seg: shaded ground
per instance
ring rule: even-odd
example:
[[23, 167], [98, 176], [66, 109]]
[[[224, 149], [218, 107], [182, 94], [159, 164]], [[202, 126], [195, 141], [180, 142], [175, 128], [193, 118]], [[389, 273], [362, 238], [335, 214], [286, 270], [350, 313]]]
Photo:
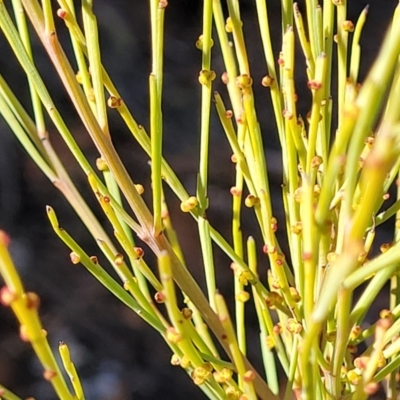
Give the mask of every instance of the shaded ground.
[[[82, 376], [88, 399], [104, 400], [135, 399], [182, 399], [203, 397], [181, 370], [169, 365], [170, 352], [160, 338], [116, 300], [81, 268], [71, 266], [67, 250], [51, 231], [43, 209], [48, 203], [58, 211], [61, 223], [91, 255], [98, 253], [97, 248], [64, 200], [18, 147], [3, 123], [0, 132], [0, 222], [2, 227], [11, 233], [13, 240], [12, 251], [28, 289], [39, 293], [42, 300], [41, 314], [52, 344], [62, 340], [71, 346], [72, 356]], [[168, 6], [167, 21], [165, 96], [164, 108], [165, 126], [165, 148], [167, 157], [190, 192], [195, 189], [199, 123], [199, 89], [197, 81], [201, 55], [193, 45], [201, 31], [201, 3], [188, 0], [175, 0]], [[148, 126], [147, 107], [147, 77], [150, 70], [147, 13], [147, 3], [124, 0], [95, 1], [102, 33], [101, 39], [105, 64], [139, 123]], [[41, 378], [41, 369], [32, 356], [31, 349], [18, 338], [14, 319], [8, 310], [0, 306], [0, 381], [22, 396], [34, 395], [39, 400], [55, 399], [51, 389]], [[229, 236], [229, 189], [233, 181], [233, 170], [229, 161], [230, 153], [217, 122], [213, 120], [212, 129], [210, 195], [211, 199], [210, 220]], [[111, 114], [114, 141], [135, 181], [149, 185], [147, 158], [132, 141], [129, 134]], [[171, 198], [171, 211], [180, 236], [189, 267], [197, 279], [203, 283], [196, 228], [189, 217], [181, 218], [176, 202]], [[97, 156], [86, 133], [80, 126], [45, 56], [38, 58], [38, 64], [49, 80], [56, 100], [65, 111], [66, 118], [90, 160], [94, 162]], [[397, 1], [387, 1], [385, 7], [375, 0], [370, 2], [371, 11], [364, 43], [364, 58], [368, 66], [375, 54], [386, 25], [386, 17]], [[258, 91], [260, 119], [270, 156], [269, 161], [275, 176], [271, 181], [278, 200], [280, 192], [279, 157], [271, 149], [277, 148], [277, 137], [269, 106], [268, 92]], [[253, 1], [243, 1], [243, 11], [254, 80], [258, 82], [265, 73], [254, 16]], [[23, 96], [27, 93], [11, 59], [2, 56], [0, 71]], [[229, 262], [217, 251], [218, 281], [223, 294], [231, 292]], [[72, 160], [68, 163], [79, 187], [86, 191], [86, 181]], [[52, 135], [54, 146], [69, 158], [55, 131]], [[249, 335], [253, 344], [258, 335], [255, 321], [250, 321]], [[257, 345], [249, 348], [250, 358], [256, 362], [260, 362]], [[361, 1], [350, 10], [350, 17], [355, 20], [363, 5]], [[243, 228], [246, 234], [250, 233], [252, 221], [250, 216], [244, 219]], [[223, 71], [219, 58], [213, 62], [219, 74]], [[88, 201], [97, 208], [91, 194], [87, 192]], [[280, 27], [274, 26], [274, 32], [278, 38]], [[271, 16], [277, 12], [271, 3]]]

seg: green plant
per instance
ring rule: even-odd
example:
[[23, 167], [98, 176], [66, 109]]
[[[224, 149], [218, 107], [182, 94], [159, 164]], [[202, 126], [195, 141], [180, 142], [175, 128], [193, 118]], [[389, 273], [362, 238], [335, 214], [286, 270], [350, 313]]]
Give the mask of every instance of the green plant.
[[[10, 17], [4, 2], [0, 2], [0, 26], [29, 80], [33, 113], [30, 117], [5, 81], [0, 77], [0, 112], [33, 160], [65, 196], [95, 240], [122, 282], [118, 282], [59, 225], [56, 213], [49, 205], [46, 213], [55, 232], [71, 250], [71, 262], [80, 263], [129, 308], [159, 332], [172, 351], [172, 364], [181, 366], [210, 399], [290, 399], [293, 393], [300, 399], [366, 399], [384, 381], [388, 398], [397, 398], [398, 338], [399, 314], [397, 276], [400, 261], [397, 214], [400, 207], [399, 197], [387, 208], [383, 201], [399, 173], [400, 79], [400, 5], [396, 9], [389, 32], [366, 80], [359, 86], [360, 36], [368, 11], [364, 9], [355, 25], [346, 18], [346, 0], [307, 0], [302, 12], [295, 2], [282, 0], [282, 43], [271, 43], [266, 0], [255, 0], [267, 71], [261, 85], [269, 88], [282, 151], [283, 167], [282, 193], [286, 220], [278, 223], [286, 229], [289, 252], [284, 255], [276, 237], [277, 221], [273, 214], [261, 128], [258, 123], [251, 75], [238, 0], [227, 0], [228, 19], [219, 0], [203, 0], [203, 31], [196, 44], [203, 57], [198, 79], [201, 86], [200, 154], [196, 193], [188, 193], [162, 155], [163, 115], [162, 111], [164, 19], [168, 9], [166, 0], [149, 1], [152, 45], [152, 69], [149, 79], [150, 105], [150, 134], [137, 124], [102, 65], [92, 1], [82, 0], [82, 23], [77, 23], [73, 0], [58, 0], [59, 8], [55, 13], [50, 0], [12, 0], [15, 22]], [[65, 343], [60, 346], [61, 357], [74, 389], [69, 389], [45, 337], [37, 315], [38, 295], [25, 292], [7, 250], [7, 234], [0, 234], [0, 272], [6, 282], [0, 296], [3, 304], [11, 306], [21, 324], [21, 338], [31, 342], [57, 395], [62, 399], [85, 398]], [[236, 165], [236, 176], [232, 189], [232, 238], [224, 238], [207, 219], [208, 195], [210, 116], [215, 108], [233, 153], [232, 160]], [[29, 17], [100, 156], [95, 167], [88, 162], [59, 113], [35, 67], [25, 17]], [[107, 120], [107, 106], [119, 113], [132, 135], [151, 159], [152, 207], [147, 206], [141, 196], [142, 186], [133, 183], [113, 146]], [[188, 269], [162, 193], [168, 185], [181, 201], [181, 211], [191, 215], [197, 223], [208, 292], [204, 295]], [[43, 112], [48, 115], [86, 175], [98, 202], [113, 227], [115, 238], [110, 239], [74, 185], [50, 143]], [[223, 295], [217, 291], [213, 250], [214, 243], [231, 259], [235, 291], [233, 319], [230, 315]], [[264, 372], [257, 372], [246, 358], [246, 302], [251, 298], [258, 317]], [[305, 120], [298, 113], [295, 74], [295, 36], [304, 53], [312, 109]], [[389, 279], [392, 286], [391, 303], [374, 325], [360, 328], [370, 306]], [[395, 221], [393, 243], [382, 247], [382, 254], [369, 258], [377, 227], [387, 220]], [[227, 93], [213, 93], [212, 42], [218, 40], [226, 71], [221, 74]], [[78, 71], [77, 75], [57, 38], [54, 16], [63, 19], [69, 32]], [[256, 233], [261, 232], [262, 244], [241, 235], [241, 205], [254, 209]], [[145, 262], [142, 249], [136, 246], [135, 237], [146, 243], [158, 258], [158, 276]], [[269, 265], [268, 276], [259, 276], [256, 247], [262, 247]], [[276, 362], [280, 363], [287, 378], [285, 391], [280, 393]], [[372, 336], [374, 340], [355, 358], [355, 347]], [[353, 305], [353, 291], [364, 282], [365, 287], [359, 300]], [[0, 389], [5, 400], [18, 398], [5, 389]], [[333, 93], [331, 81], [337, 70], [337, 92]], [[337, 67], [333, 66], [333, 55], [337, 53]], [[179, 307], [180, 297], [184, 298], [185, 308]], [[229, 107], [222, 98], [229, 95]], [[165, 307], [168, 318], [160, 311]]]

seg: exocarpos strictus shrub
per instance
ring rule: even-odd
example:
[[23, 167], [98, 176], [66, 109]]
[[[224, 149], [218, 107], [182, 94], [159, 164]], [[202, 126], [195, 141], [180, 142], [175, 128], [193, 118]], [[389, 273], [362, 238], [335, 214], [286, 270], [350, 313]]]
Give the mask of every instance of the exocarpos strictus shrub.
[[[347, 0], [307, 0], [299, 5], [289, 0], [281, 0], [281, 40], [271, 39], [269, 1], [254, 0], [257, 21], [242, 20], [239, 0], [203, 0], [202, 29], [195, 44], [202, 57], [197, 78], [201, 93], [197, 179], [190, 193], [163, 155], [163, 127], [171, 116], [163, 112], [163, 87], [164, 67], [164, 45], [170, 39], [164, 28], [170, 6], [166, 0], [142, 2], [148, 11], [151, 39], [151, 67], [146, 76], [149, 88], [148, 131], [138, 123], [103, 65], [93, 1], [10, 0], [0, 2], [0, 28], [25, 76], [32, 104], [25, 108], [11, 86], [0, 75], [0, 112], [29, 156], [67, 200], [95, 241], [108, 269], [97, 256], [89, 255], [68, 231], [68, 222], [58, 225], [63, 211], [46, 206], [50, 225], [69, 250], [72, 264], [80, 264], [124, 305], [158, 332], [171, 351], [171, 364], [180, 367], [209, 399], [333, 399], [366, 399], [382, 388], [389, 400], [398, 398], [398, 384], [400, 312], [398, 275], [400, 264], [400, 194], [388, 204], [389, 190], [397, 193], [400, 157], [400, 6], [393, 3], [393, 19], [387, 22], [387, 33], [367, 77], [360, 82], [359, 71], [363, 62], [360, 38], [370, 10], [364, 8], [355, 22], [347, 19]], [[60, 342], [58, 357], [53, 352], [39, 318], [40, 293], [27, 292], [8, 252], [10, 237], [1, 230], [0, 245], [1, 303], [12, 310], [20, 323], [20, 338], [31, 344], [43, 368], [43, 374], [61, 400], [85, 399], [85, 390], [68, 352], [68, 343]], [[227, 235], [206, 216], [213, 207], [209, 192], [210, 156], [211, 115], [217, 116], [232, 153], [231, 159], [217, 161], [235, 165], [230, 194], [231, 235]], [[75, 131], [69, 128], [37, 68], [30, 36], [37, 35], [99, 156], [95, 162], [87, 158], [77, 142]], [[279, 219], [271, 200], [269, 161], [264, 149], [265, 134], [257, 116], [263, 112], [263, 99], [254, 96], [255, 87], [265, 87], [263, 96], [270, 96], [276, 134], [282, 151], [282, 200], [284, 212]], [[133, 181], [113, 144], [113, 132], [108, 122], [109, 114], [119, 115], [135, 141], [149, 157], [151, 186]], [[192, 218], [196, 222], [206, 285], [196, 282], [175, 228], [164, 193], [167, 186], [180, 201], [179, 219]], [[69, 175], [69, 165], [51, 145], [52, 135], [60, 135], [87, 178], [88, 186], [112, 228], [110, 236], [96, 217], [100, 212], [89, 206]], [[263, 59], [265, 74], [261, 81], [253, 79], [248, 50], [255, 44], [246, 40], [245, 25], [258, 24], [260, 40], [259, 57]], [[258, 352], [262, 367], [256, 369], [248, 358], [247, 315], [255, 310], [259, 333]], [[374, 323], [364, 321], [369, 309], [390, 281], [390, 301]], [[381, 253], [372, 251], [377, 230], [385, 222], [391, 226], [392, 241], [380, 245]], [[254, 214], [251, 237], [241, 231], [244, 207]], [[234, 296], [219, 289], [218, 273], [232, 276]], [[225, 265], [216, 265], [214, 252], [218, 246], [231, 261]], [[68, 31], [71, 51], [64, 52], [58, 31]], [[7, 388], [0, 386], [0, 397], [9, 400], [20, 399]], [[152, 195], [145, 201], [142, 195], [144, 188]], [[353, 292], [361, 286], [357, 299]]]

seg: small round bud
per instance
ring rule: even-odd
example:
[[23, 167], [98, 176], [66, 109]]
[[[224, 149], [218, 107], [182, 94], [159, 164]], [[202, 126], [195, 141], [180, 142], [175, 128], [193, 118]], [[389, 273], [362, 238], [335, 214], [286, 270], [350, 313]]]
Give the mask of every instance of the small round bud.
[[226, 396], [227, 400], [239, 400], [241, 395], [240, 391], [233, 386], [227, 386], [225, 389]]
[[98, 258], [95, 256], [91, 256], [90, 259], [94, 264], [98, 264]]
[[109, 169], [107, 164], [103, 158], [100, 157], [96, 159], [96, 166], [98, 170], [104, 172], [104, 171], [108, 171]]
[[293, 118], [293, 114], [290, 110], [286, 109], [285, 108], [282, 112], [283, 117], [287, 120], [291, 120]]
[[322, 157], [318, 156], [314, 156], [311, 161], [311, 167], [314, 168], [318, 168], [323, 162], [323, 161]]
[[0, 301], [3, 305], [7, 307], [11, 305], [13, 301], [15, 301], [18, 297], [16, 293], [12, 291], [6, 286], [5, 286], [0, 289]]
[[56, 11], [58, 17], [62, 19], [65, 19], [66, 18], [68, 14], [67, 11], [61, 8], [57, 9], [57, 13]]
[[201, 72], [200, 70], [198, 81], [199, 79], [200, 84], [204, 85], [208, 85], [211, 84], [212, 81], [215, 80], [216, 76], [215, 71], [211, 70], [202, 70]]
[[171, 365], [178, 366], [179, 366], [181, 361], [180, 357], [176, 354], [174, 353], [171, 357], [170, 361]]
[[156, 292], [154, 296], [155, 301], [160, 304], [164, 303], [165, 301], [165, 295], [162, 291], [160, 292]]
[[307, 85], [309, 89], [314, 90], [318, 90], [322, 88], [322, 83], [318, 81], [314, 80], [309, 80], [311, 81], [308, 81]]
[[137, 259], [139, 259], [143, 257], [144, 255], [144, 250], [140, 247], [134, 247], [134, 249], [133, 249], [135, 254], [136, 254]]
[[122, 106], [123, 102], [123, 100], [121, 98], [113, 96], [111, 96], [107, 99], [107, 103], [108, 107], [113, 108], [117, 108]]
[[57, 375], [56, 371], [52, 370], [45, 370], [43, 374], [43, 376], [45, 380], [49, 381], [55, 378]]
[[238, 275], [240, 270], [240, 268], [236, 263], [232, 262], [230, 265], [230, 269], [234, 272], [235, 275]]
[[246, 197], [245, 201], [245, 205], [250, 208], [255, 206], [259, 204], [260, 201], [259, 198], [251, 194], [250, 194]]
[[247, 286], [249, 282], [250, 282], [253, 280], [253, 276], [251, 272], [248, 270], [243, 270], [239, 273], [238, 278], [239, 282], [245, 286]]
[[231, 110], [226, 110], [225, 114], [226, 118], [230, 119], [231, 118], [233, 117], [233, 111]]
[[80, 262], [80, 257], [77, 253], [73, 252], [71, 252], [70, 255], [70, 259], [73, 264], [79, 264]]
[[114, 262], [116, 266], [120, 266], [124, 264], [124, 258], [123, 254], [120, 254], [120, 253], [115, 256]]
[[273, 254], [277, 251], [276, 246], [272, 245], [265, 244], [263, 247], [263, 253], [266, 254]]
[[236, 86], [244, 90], [249, 88], [251, 87], [253, 82], [252, 78], [249, 75], [245, 74], [241, 74], [243, 75], [239, 75], [236, 79]]
[[[210, 378], [212, 369], [211, 365], [207, 363], [206, 362], [203, 366], [195, 368], [192, 373], [191, 376], [194, 381], [195, 384], [200, 385]], [[207, 367], [207, 365], [210, 365], [210, 368]]]
[[2, 230], [0, 230], [0, 242], [3, 246], [8, 247], [10, 244], [10, 238], [8, 234], [4, 231]]
[[143, 194], [145, 190], [143, 186], [143, 185], [140, 184], [136, 184], [134, 185], [136, 189], [139, 194], [139, 195]]
[[287, 319], [286, 328], [290, 333], [296, 334], [300, 334], [303, 329], [302, 325], [298, 322], [292, 318]]
[[39, 308], [40, 304], [40, 299], [38, 295], [36, 293], [32, 292], [27, 292], [24, 297], [26, 302], [26, 306], [28, 309], [32, 309], [36, 310]]
[[181, 313], [184, 319], [188, 320], [191, 319], [193, 312], [190, 308], [186, 307], [181, 310]]
[[203, 35], [200, 35], [198, 39], [197, 39], [195, 43], [195, 47], [200, 50], [202, 50], [203, 46]]
[[166, 332], [166, 337], [168, 341], [175, 344], [182, 340], [182, 335], [173, 327], [169, 327]]
[[198, 199], [196, 197], [192, 196], [187, 200], [187, 205], [192, 209], [198, 206]]
[[261, 82], [262, 86], [267, 87], [272, 87], [274, 83], [275, 79], [270, 76], [267, 75], [263, 77]]
[[243, 376], [243, 380], [246, 382], [250, 382], [254, 380], [256, 377], [256, 375], [254, 371], [252, 370], [247, 370]]
[[213, 371], [213, 367], [212, 366], [209, 362], [205, 362], [202, 366], [197, 368], [197, 374], [202, 376], [205, 377], [209, 377], [211, 372]]
[[281, 323], [278, 322], [275, 326], [274, 324], [273, 331], [276, 335], [278, 335], [282, 332], [282, 328]]
[[19, 335], [21, 340], [25, 342], [29, 342], [30, 339], [29, 339], [27, 327], [25, 325], [21, 325], [19, 331]]
[[[203, 50], [203, 43], [204, 45], [203, 39], [203, 35], [200, 35], [198, 39], [195, 44], [197, 49], [202, 50]], [[213, 47], [214, 43], [214, 42], [211, 38], [211, 47]]]
[[362, 331], [362, 329], [359, 325], [355, 325], [352, 329], [350, 333], [350, 338], [349, 336], [350, 341], [353, 341], [357, 339], [360, 335]]
[[232, 377], [233, 371], [227, 368], [222, 368], [222, 370], [220, 371], [214, 371], [213, 373], [215, 380], [219, 383], [225, 383], [229, 381]]
[[232, 186], [234, 187], [231, 187], [230, 192], [232, 196], [239, 197], [242, 195], [242, 190], [236, 187], [237, 186]]
[[231, 33], [233, 30], [233, 26], [232, 21], [230, 17], [229, 16], [226, 20], [225, 28], [226, 32]]
[[343, 30], [347, 32], [353, 32], [354, 30], [354, 25], [352, 21], [348, 20], [347, 20], [343, 22], [342, 25]]
[[240, 302], [244, 303], [248, 301], [250, 298], [250, 293], [246, 291], [241, 291], [235, 295], [235, 299]]
[[198, 201], [196, 197], [195, 196], [191, 196], [186, 200], [181, 203], [180, 207], [183, 212], [189, 212], [191, 211], [198, 206]]

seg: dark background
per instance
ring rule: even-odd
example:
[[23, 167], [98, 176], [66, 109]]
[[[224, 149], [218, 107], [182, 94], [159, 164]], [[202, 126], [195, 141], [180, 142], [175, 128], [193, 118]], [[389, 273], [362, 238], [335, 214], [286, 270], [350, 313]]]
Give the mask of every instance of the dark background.
[[[0, 121], [0, 227], [10, 233], [12, 240], [11, 251], [28, 290], [38, 292], [42, 300], [41, 317], [55, 349], [59, 340], [67, 342], [81, 377], [88, 400], [151, 399], [170, 399], [205, 398], [180, 368], [169, 366], [170, 353], [160, 337], [121, 304], [81, 268], [70, 264], [68, 250], [53, 234], [45, 214], [45, 205], [49, 204], [57, 210], [61, 223], [90, 254], [99, 254], [97, 247], [64, 199], [28, 158], [4, 123]], [[198, 158], [199, 106], [200, 93], [197, 78], [201, 63], [201, 53], [193, 46], [201, 31], [202, 2], [193, 0], [171, 0], [166, 12], [165, 68], [163, 115], [165, 120], [164, 133], [165, 154], [190, 193], [194, 193]], [[151, 67], [150, 60], [148, 2], [123, 0], [95, 0], [95, 7], [100, 27], [103, 62], [138, 122], [148, 128], [148, 76]], [[0, 382], [22, 397], [32, 395], [41, 400], [55, 399], [50, 385], [41, 378], [42, 371], [29, 345], [21, 342], [17, 334], [18, 326], [10, 310], [0, 306]], [[243, 0], [241, 4], [245, 32], [258, 104], [259, 117], [264, 137], [278, 219], [280, 215], [280, 161], [277, 135], [270, 106], [269, 93], [258, 84], [266, 71], [263, 60], [253, 1]], [[210, 189], [211, 205], [208, 218], [228, 237], [230, 233], [229, 190], [233, 183], [234, 171], [229, 159], [230, 152], [218, 122], [213, 114], [211, 134]], [[33, 34], [37, 63], [48, 83], [53, 97], [89, 159], [93, 164], [98, 155], [72, 108], [47, 57], [41, 50], [40, 44]], [[134, 180], [149, 188], [149, 169], [146, 157], [114, 114], [110, 112], [110, 123], [113, 140]], [[397, 2], [370, 0], [370, 11], [362, 44], [363, 78], [375, 56], [387, 27], [388, 19]], [[203, 286], [203, 276], [195, 223], [188, 217], [182, 217], [177, 202], [167, 193], [170, 199], [172, 216], [180, 237], [189, 268]], [[18, 70], [4, 38], [0, 34], [0, 72], [27, 105], [28, 92], [23, 75]], [[69, 154], [58, 135], [49, 123], [52, 143], [66, 161], [72, 176], [95, 209], [99, 218], [104, 219], [87, 187], [85, 178]], [[216, 251], [218, 285], [227, 297], [231, 292], [231, 273], [228, 260]], [[279, 1], [268, 2], [275, 43], [275, 55], [279, 50], [280, 24]], [[355, 20], [367, 1], [349, 1], [349, 19]], [[219, 78], [224, 69], [216, 45], [213, 66]], [[250, 214], [243, 219], [244, 234], [259, 235], [252, 230], [253, 221]], [[249, 357], [259, 366], [259, 346], [249, 344]], [[257, 328], [250, 315], [249, 328], [250, 343], [256, 342]], [[305, 90], [305, 75], [301, 71], [298, 83], [300, 99]], [[305, 64], [299, 52], [298, 69], [302, 71]], [[62, 40], [67, 39], [63, 28], [60, 24], [59, 35]], [[216, 88], [223, 90], [219, 82]]]

